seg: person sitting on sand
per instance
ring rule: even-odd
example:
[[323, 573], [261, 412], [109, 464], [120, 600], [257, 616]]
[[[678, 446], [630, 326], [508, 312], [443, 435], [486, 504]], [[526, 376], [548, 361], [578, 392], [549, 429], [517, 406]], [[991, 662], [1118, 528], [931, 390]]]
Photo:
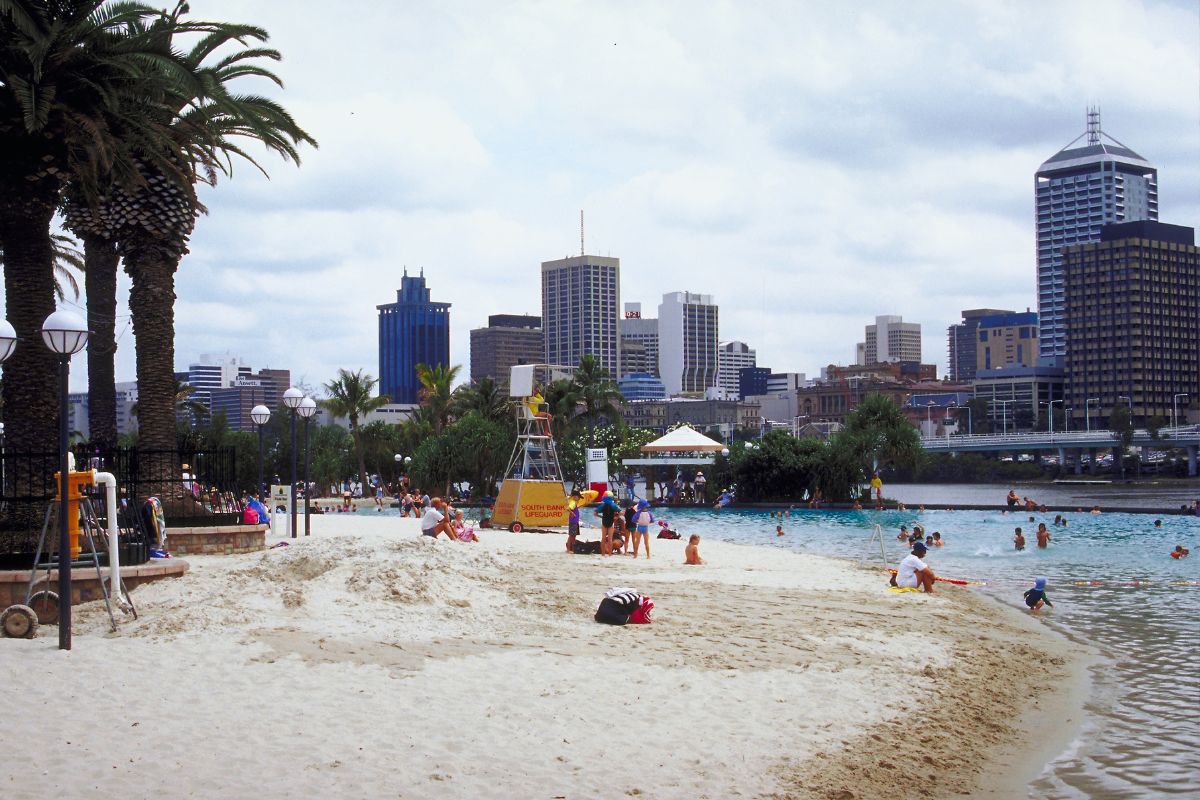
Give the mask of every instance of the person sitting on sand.
[[1015, 533], [1013, 541], [1015, 550], [1022, 551], [1025, 549], [1025, 540], [1023, 536], [1021, 527], [1015, 528]]
[[1186, 558], [1189, 554], [1189, 549], [1177, 544], [1175, 550], [1170, 553], [1171, 557], [1176, 560]]
[[896, 573], [891, 580], [892, 585], [901, 588], [921, 588], [926, 593], [932, 593], [935, 576], [932, 570], [922, 559], [926, 554], [926, 545], [919, 541], [913, 544], [912, 551], [900, 562]]
[[1026, 604], [1032, 612], [1037, 612], [1044, 606], [1054, 607], [1045, 594], [1045, 587], [1048, 580], [1044, 577], [1039, 576], [1035, 579], [1034, 588], [1027, 590], [1024, 594], [1024, 599]]
[[685, 548], [685, 565], [703, 565], [706, 563], [700, 556], [698, 552], [698, 546], [701, 536], [694, 534], [689, 537], [689, 541]]
[[940, 532], [936, 531], [932, 533], [930, 538], [927, 543], [928, 546], [941, 547], [946, 543], [942, 539]]
[[456, 538], [462, 542], [477, 542], [480, 541], [474, 531], [474, 526], [467, 526], [462, 510], [456, 510], [452, 527]]
[[450, 521], [442, 509], [443, 503], [440, 497], [434, 497], [421, 518], [422, 535], [436, 539], [439, 533], [444, 533], [448, 539], [453, 541], [455, 537], [450, 525]]
[[1045, 549], [1047, 548], [1051, 538], [1050, 534], [1045, 523], [1039, 523], [1036, 535], [1037, 541], [1037, 547], [1040, 549]]

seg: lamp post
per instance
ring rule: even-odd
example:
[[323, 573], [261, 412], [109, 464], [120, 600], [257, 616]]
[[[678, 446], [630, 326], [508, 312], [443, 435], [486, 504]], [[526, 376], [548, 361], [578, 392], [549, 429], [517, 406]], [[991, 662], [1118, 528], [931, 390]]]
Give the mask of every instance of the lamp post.
[[310, 536], [310, 502], [309, 479], [309, 430], [311, 418], [315, 415], [317, 408], [316, 401], [307, 396], [302, 399], [296, 410], [300, 417], [304, 419], [304, 467], [303, 471], [304, 493], [304, 522], [305, 536]]
[[1177, 404], [1180, 397], [1189, 398], [1189, 393], [1178, 393], [1173, 395], [1172, 418], [1172, 428], [1177, 427]]
[[283, 403], [290, 411], [291, 465], [290, 488], [290, 522], [291, 538], [297, 538], [296, 482], [297, 478], [297, 437], [296, 426], [297, 410], [305, 396], [302, 390], [295, 387], [291, 387], [283, 393]]
[[268, 407], [260, 404], [255, 406], [251, 411], [251, 420], [258, 430], [258, 478], [255, 490], [255, 497], [261, 500], [263, 489], [264, 434], [263, 427], [269, 420], [271, 415]]
[[1118, 401], [1125, 400], [1127, 404], [1130, 413], [1131, 421], [1130, 419], [1131, 425], [1133, 416], [1132, 411], [1132, 402], [1131, 397], [1127, 396], [1118, 396], [1117, 399]]
[[1003, 401], [994, 401], [1001, 405], [1002, 409], [1002, 417], [1003, 431], [1004, 435], [1007, 435], [1007, 405], [1018, 402], [1014, 399]]
[[46, 346], [58, 355], [60, 392], [59, 415], [60, 484], [59, 535], [58, 569], [59, 573], [59, 649], [71, 650], [72, 628], [71, 603], [72, 598], [71, 575], [72, 558], [69, 531], [69, 475], [70, 471], [69, 458], [68, 393], [69, 365], [71, 356], [84, 348], [88, 337], [86, 322], [76, 313], [66, 310], [59, 310], [47, 317], [42, 326], [42, 337]]
[[936, 402], [932, 399], [927, 402], [927, 423], [925, 436], [928, 438], [932, 438], [931, 416], [931, 412]]
[[1093, 401], [1099, 405], [1101, 399], [1097, 398], [1089, 398], [1085, 400], [1085, 412], [1086, 428], [1087, 432], [1090, 432], [1090, 405]]
[[1074, 409], [1073, 407], [1068, 407], [1064, 409], [1064, 432], [1069, 432], [1069, 426], [1071, 415]]
[[1052, 400], [1047, 403], [1048, 411], [1049, 434], [1053, 437], [1053, 405], [1056, 403], [1063, 403], [1065, 400], [1060, 399], [1056, 400]]

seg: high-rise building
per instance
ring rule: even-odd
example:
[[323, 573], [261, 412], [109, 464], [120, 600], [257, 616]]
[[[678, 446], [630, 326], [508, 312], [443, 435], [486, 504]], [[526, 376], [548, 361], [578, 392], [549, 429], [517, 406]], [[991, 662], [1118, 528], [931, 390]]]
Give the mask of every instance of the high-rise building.
[[921, 362], [921, 327], [919, 323], [905, 323], [901, 316], [885, 315], [875, 317], [875, 323], [865, 326], [865, 341], [856, 347], [856, 363], [863, 365], [895, 361]]
[[186, 381], [194, 390], [190, 399], [210, 407], [210, 390], [231, 386], [239, 377], [251, 375], [252, 368], [242, 359], [237, 356], [229, 355], [201, 354], [198, 362], [189, 365]]
[[977, 323], [976, 360], [977, 368], [987, 370], [1015, 366], [1035, 366], [1039, 359], [1038, 336], [1038, 313], [1029, 311], [1022, 313], [1011, 312], [991, 315], [980, 318]]
[[644, 373], [659, 376], [659, 327], [657, 319], [643, 316], [641, 302], [629, 302], [624, 304], [624, 312], [619, 324], [621, 358], [619, 358], [623, 374]]
[[743, 342], [735, 340], [719, 343], [718, 350], [718, 362], [717, 387], [722, 393], [723, 399], [742, 399], [740, 393], [740, 369], [757, 366], [756, 351]]
[[420, 277], [409, 277], [405, 269], [395, 303], [378, 306], [379, 390], [381, 395], [387, 395], [393, 403], [406, 404], [418, 403], [420, 384], [415, 371], [418, 364], [431, 366], [449, 366], [450, 334], [449, 311], [451, 303], [431, 302], [422, 269]]
[[766, 395], [768, 391], [768, 384], [773, 371], [768, 367], [760, 367], [756, 366], [739, 369], [739, 393], [740, 399], [745, 400], [751, 397]]
[[1115, 404], [1128, 404], [1138, 425], [1157, 415], [1169, 421], [1173, 415], [1200, 400], [1200, 255], [1193, 228], [1147, 221], [1103, 226], [1099, 242], [1065, 248], [1063, 262], [1066, 330], [1066, 406], [1074, 408], [1073, 417], [1082, 420], [1088, 412], [1105, 416]]
[[976, 355], [977, 335], [979, 320], [986, 316], [1015, 313], [1009, 310], [995, 309], [971, 309], [962, 311], [962, 322], [948, 326], [948, 371], [950, 379], [955, 382], [969, 382], [974, 379], [977, 368]]
[[621, 375], [619, 356], [620, 258], [581, 255], [542, 263], [542, 318], [547, 364], [575, 367], [586, 354], [594, 355], [614, 379]]
[[703, 394], [705, 390], [716, 385], [718, 366], [718, 309], [711, 296], [684, 291], [664, 294], [659, 307], [659, 361], [660, 375], [669, 394]]
[[[115, 383], [116, 403], [116, 427], [118, 435], [125, 435], [137, 430], [137, 417], [132, 411], [138, 400], [137, 381]], [[78, 393], [70, 393], [68, 403], [68, 421], [69, 431], [85, 440], [90, 440], [89, 397], [87, 391]]]
[[290, 387], [290, 370], [263, 369], [256, 374], [239, 376], [227, 386], [210, 390], [210, 407], [213, 414], [223, 413], [231, 430], [254, 431], [255, 427], [250, 415], [254, 406], [261, 404], [267, 406], [274, 413], [283, 413], [282, 395]]
[[500, 314], [488, 316], [488, 327], [470, 330], [470, 377], [472, 382], [476, 382], [489, 377], [504, 391], [508, 389], [512, 367], [518, 365], [544, 363], [544, 340], [540, 316]]
[[1035, 175], [1037, 231], [1038, 301], [1041, 334], [1040, 355], [1060, 365], [1067, 354], [1066, 331], [1068, 323], [1064, 316], [1063, 248], [1099, 241], [1102, 226], [1120, 222], [1158, 219], [1157, 170], [1144, 158], [1102, 131], [1098, 110], [1088, 110], [1086, 131], [1041, 165]]
[[659, 400], [668, 397], [661, 379], [646, 373], [633, 373], [626, 375], [617, 381], [618, 388], [625, 403], [646, 400]]

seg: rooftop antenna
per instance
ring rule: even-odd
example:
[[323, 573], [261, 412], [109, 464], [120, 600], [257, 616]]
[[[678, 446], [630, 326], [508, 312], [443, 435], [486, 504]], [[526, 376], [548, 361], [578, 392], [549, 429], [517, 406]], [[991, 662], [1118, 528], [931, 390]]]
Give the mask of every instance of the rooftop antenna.
[[1089, 106], [1087, 112], [1087, 140], [1089, 145], [1095, 145], [1100, 143], [1101, 127], [1100, 114], [1100, 110], [1098, 106]]
[[580, 237], [581, 249], [580, 253], [581, 257], [585, 255], [584, 240], [584, 212], [581, 208], [580, 215]]

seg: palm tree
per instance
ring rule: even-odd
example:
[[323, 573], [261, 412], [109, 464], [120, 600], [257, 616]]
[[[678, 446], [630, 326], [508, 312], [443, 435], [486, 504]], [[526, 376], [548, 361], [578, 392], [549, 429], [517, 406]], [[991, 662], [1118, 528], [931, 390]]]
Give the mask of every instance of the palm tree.
[[863, 456], [869, 459], [873, 470], [884, 464], [914, 466], [919, 463], [924, 453], [919, 434], [893, 401], [881, 393], [870, 393], [846, 418], [843, 433], [846, 439], [856, 441]]
[[561, 444], [569, 426], [576, 415], [580, 399], [579, 390], [571, 379], [560, 379], [547, 384], [543, 390], [543, 396], [551, 416], [551, 432], [556, 444]]
[[365, 462], [359, 421], [361, 417], [389, 403], [391, 399], [386, 395], [372, 396], [378, 383], [377, 379], [361, 370], [352, 372], [341, 368], [336, 379], [324, 385], [329, 397], [319, 402], [321, 406], [329, 410], [335, 417], [348, 417], [353, 441], [360, 482], [365, 486], [367, 484]]
[[456, 417], [461, 417], [473, 411], [483, 418], [492, 421], [499, 422], [507, 419], [510, 415], [511, 402], [491, 377], [485, 377], [476, 382], [461, 386], [452, 393], [452, 411]]
[[[85, 273], [84, 254], [77, 249], [76, 242], [69, 237], [61, 234], [51, 234], [51, 241], [53, 256], [54, 294], [58, 301], [66, 300], [67, 290], [64, 285], [69, 289], [74, 299], [78, 300], [80, 296], [80, 287], [72, 269]], [[4, 266], [4, 249], [0, 245], [0, 269]]]
[[107, 4], [102, 0], [0, 0], [0, 175], [0, 247], [5, 253], [4, 275], [8, 318], [26, 345], [18, 348], [5, 364], [4, 394], [9, 417], [8, 438], [12, 449], [34, 452], [49, 449], [55, 440], [57, 398], [54, 354], [38, 345], [41, 322], [55, 309], [55, 246], [49, 229], [65, 183], [72, 181], [94, 196], [104, 175], [127, 181], [133, 174], [132, 159], [123, 141], [136, 140], [151, 144], [158, 139], [157, 122], [144, 116], [128, 114], [120, 100], [147, 91], [146, 64], [154, 63], [165, 67], [175, 59], [148, 37], [130, 32], [132, 27], [161, 13], [138, 3]]
[[588, 432], [588, 447], [594, 446], [594, 426], [601, 418], [615, 423], [621, 419], [617, 404], [622, 398], [620, 391], [608, 372], [594, 355], [586, 354], [581, 359], [572, 379], [582, 408], [578, 415], [586, 423]]
[[422, 387], [419, 392], [420, 404], [427, 410], [434, 434], [440, 433], [448, 423], [453, 409], [451, 403], [453, 382], [461, 368], [457, 365], [452, 367], [440, 364], [432, 366], [423, 363], [416, 366], [417, 377]]
[[[280, 60], [278, 51], [251, 45], [207, 63], [222, 47], [230, 43], [265, 42], [269, 35], [262, 29], [244, 25], [182, 21], [188, 5], [181, 1], [176, 8], [144, 31], [169, 49], [176, 34], [205, 34], [181, 60], [198, 77], [197, 85], [186, 82], [170, 87], [155, 104], [142, 104], [141, 112], [158, 120], [172, 143], [171, 158], [165, 162], [142, 158], [135, 161], [140, 181], [133, 190], [116, 184], [107, 198], [107, 210], [126, 272], [131, 276], [130, 309], [136, 341], [136, 369], [142, 414], [139, 421], [139, 442], [149, 448], [173, 446], [174, 428], [172, 380], [174, 363], [174, 277], [199, 213], [203, 210], [195, 194], [196, 182], [216, 183], [218, 173], [232, 174], [232, 156], [240, 156], [265, 173], [263, 169], [234, 139], [254, 140], [288, 161], [299, 164], [298, 146], [316, 143], [277, 102], [259, 96], [231, 94], [229, 84], [238, 77], [263, 77], [282, 87], [282, 80], [261, 65], [261, 60]], [[181, 184], [172, 173], [181, 173], [187, 180]]]

